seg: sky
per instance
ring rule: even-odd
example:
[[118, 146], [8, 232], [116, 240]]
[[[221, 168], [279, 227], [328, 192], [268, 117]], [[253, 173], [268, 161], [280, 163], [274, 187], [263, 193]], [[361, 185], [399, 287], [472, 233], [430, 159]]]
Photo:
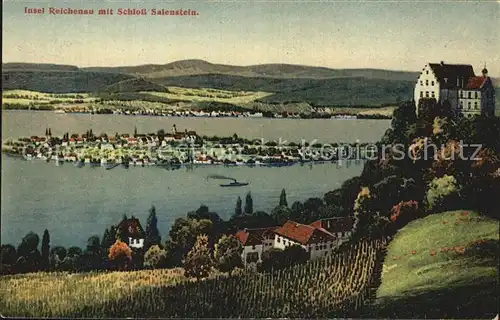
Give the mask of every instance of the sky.
[[[3, 62], [26, 62], [68, 64], [82, 67], [97, 66], [116, 66], [150, 64], [162, 64], [185, 59], [201, 59], [214, 63], [237, 65], [249, 65], [267, 63], [286, 63], [337, 68], [373, 68], [420, 71], [427, 62], [463, 63], [472, 64], [478, 75], [485, 62], [491, 76], [500, 76], [500, 3], [496, 1], [362, 1], [185, 1], [181, 2], [156, 0], [138, 1], [43, 0], [39, 1], [3, 0]], [[127, 8], [166, 9], [189, 9], [198, 11], [198, 16], [102, 16], [95, 14], [91, 16], [59, 15], [29, 15], [24, 13], [25, 8], [71, 8], [76, 9]]]

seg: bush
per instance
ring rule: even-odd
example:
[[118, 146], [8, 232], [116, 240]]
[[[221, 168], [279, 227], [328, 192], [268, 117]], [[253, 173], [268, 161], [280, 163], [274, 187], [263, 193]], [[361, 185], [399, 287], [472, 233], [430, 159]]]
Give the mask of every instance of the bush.
[[157, 245], [152, 245], [147, 251], [144, 256], [144, 266], [148, 268], [158, 268], [162, 267], [165, 263], [166, 255], [166, 251], [162, 249]]
[[212, 266], [212, 260], [208, 246], [208, 237], [205, 235], [198, 236], [195, 244], [192, 249], [188, 253], [186, 257], [183, 262], [184, 263], [185, 275], [189, 277], [194, 277], [198, 279], [204, 278], [208, 276], [211, 270]]
[[401, 201], [391, 209], [390, 214], [390, 219], [393, 223], [396, 230], [399, 229], [418, 217], [417, 215], [419, 206], [417, 201], [412, 200], [408, 201]]
[[435, 178], [430, 182], [426, 197], [427, 205], [428, 209], [435, 211], [447, 211], [455, 209], [460, 207], [459, 199], [459, 193], [461, 189], [457, 182], [455, 176], [445, 175], [440, 178]]
[[132, 261], [132, 252], [128, 245], [120, 240], [116, 240], [109, 250], [108, 260], [112, 266], [121, 270], [123, 269], [127, 269], [130, 265]]

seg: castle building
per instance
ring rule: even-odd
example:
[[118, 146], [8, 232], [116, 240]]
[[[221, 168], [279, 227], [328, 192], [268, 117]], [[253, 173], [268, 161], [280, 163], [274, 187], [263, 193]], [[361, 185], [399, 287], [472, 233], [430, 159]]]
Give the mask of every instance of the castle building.
[[418, 113], [418, 107], [420, 99], [435, 99], [440, 102], [448, 101], [451, 105], [454, 114], [456, 118], [465, 117], [469, 118], [476, 115], [490, 116], [494, 116], [495, 112], [495, 92], [492, 81], [485, 66], [482, 72], [482, 76], [475, 76], [472, 65], [452, 64], [445, 64], [442, 60], [441, 63], [429, 63], [424, 66], [415, 86], [414, 97]]

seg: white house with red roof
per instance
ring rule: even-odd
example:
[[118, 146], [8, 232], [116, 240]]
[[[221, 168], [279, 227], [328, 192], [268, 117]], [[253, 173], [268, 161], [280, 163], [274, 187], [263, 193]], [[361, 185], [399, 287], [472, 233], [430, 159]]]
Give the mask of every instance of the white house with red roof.
[[253, 229], [246, 229], [238, 231], [235, 236], [243, 246], [242, 259], [245, 265], [254, 262], [261, 262], [263, 253], [273, 248], [284, 250], [287, 246], [298, 245], [305, 249], [310, 255], [310, 259], [314, 259], [331, 254], [339, 245], [348, 240], [352, 233], [354, 222], [353, 218], [332, 218], [319, 220], [314, 222], [309, 225], [298, 223], [290, 220], [280, 227]]
[[275, 230], [275, 236], [273, 246], [274, 248], [283, 249], [289, 246], [298, 245], [305, 249], [310, 255], [311, 260], [330, 254], [337, 246], [337, 237], [322, 228], [318, 228], [312, 225], [307, 225], [288, 220], [282, 227]]
[[442, 61], [439, 63], [429, 63], [424, 66], [415, 86], [414, 93], [414, 99], [418, 110], [418, 106], [420, 99], [429, 98], [433, 98], [440, 102], [448, 101], [451, 105], [456, 117], [470, 117], [477, 115], [494, 116], [495, 110], [495, 91], [491, 79], [485, 66], [482, 72], [482, 76], [475, 76], [472, 65], [456, 64], [446, 64]]
[[242, 259], [244, 265], [251, 263], [256, 263], [262, 261], [262, 253], [272, 248], [273, 248], [274, 233], [275, 227], [269, 228], [258, 228], [239, 230], [235, 235], [235, 236], [243, 246]]

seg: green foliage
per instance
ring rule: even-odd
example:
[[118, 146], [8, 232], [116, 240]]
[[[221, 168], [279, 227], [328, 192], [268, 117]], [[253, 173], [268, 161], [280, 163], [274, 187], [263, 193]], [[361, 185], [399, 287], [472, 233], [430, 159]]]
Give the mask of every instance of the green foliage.
[[375, 211], [375, 198], [368, 187], [362, 187], [354, 204], [354, 217], [355, 221], [353, 239], [361, 239], [365, 238], [370, 239], [376, 239], [383, 238], [386, 232], [386, 228], [389, 222], [388, 218]]
[[47, 229], [45, 229], [42, 237], [41, 254], [41, 268], [43, 269], [47, 269], [49, 265], [49, 257], [50, 251], [49, 253], [50, 247], [50, 237], [49, 233]]
[[216, 268], [222, 272], [230, 272], [234, 269], [243, 266], [241, 255], [243, 251], [243, 248], [241, 244], [235, 237], [223, 235], [219, 240], [215, 246], [214, 251], [214, 261]]
[[443, 177], [434, 179], [430, 182], [426, 196], [427, 205], [429, 209], [434, 210], [439, 210], [445, 208], [450, 208], [450, 206], [460, 206], [458, 202], [459, 198], [459, 193], [461, 188], [458, 184], [455, 176], [445, 175]]
[[8, 274], [14, 272], [13, 267], [15, 264], [17, 259], [17, 255], [16, 250], [14, 246], [9, 244], [3, 244], [5, 245], [1, 245], [0, 267], [0, 274]]
[[250, 192], [248, 192], [245, 199], [245, 203], [244, 212], [249, 215], [253, 214], [253, 200]]
[[149, 212], [149, 214], [146, 225], [146, 230], [145, 247], [146, 249], [153, 245], [157, 245], [161, 244], [161, 238], [157, 225], [156, 209], [153, 205]]
[[286, 206], [276, 206], [271, 213], [271, 216], [277, 225], [282, 225], [291, 219], [292, 212], [291, 209]]
[[298, 245], [291, 245], [293, 246], [288, 246], [283, 250], [278, 249], [274, 249], [266, 251], [262, 254], [262, 263], [258, 267], [259, 270], [264, 272], [269, 271], [282, 269], [291, 267], [298, 264], [303, 264], [307, 262], [310, 258], [309, 253], [305, 249]]
[[193, 246], [198, 236], [204, 234], [210, 234], [213, 227], [213, 223], [210, 220], [204, 219], [199, 220], [195, 219], [177, 218], [169, 233], [169, 238], [166, 242], [165, 246], [167, 253], [167, 262], [169, 266], [180, 266], [186, 255]]
[[280, 197], [279, 206], [283, 206], [287, 207], [288, 205], [286, 195], [285, 189], [282, 189], [282, 191]]
[[148, 268], [160, 268], [165, 265], [166, 259], [166, 251], [160, 248], [159, 245], [152, 245], [146, 252], [144, 256], [144, 266]]
[[208, 247], [208, 237], [205, 235], [199, 235], [192, 249], [188, 253], [186, 257], [183, 262], [186, 277], [194, 277], [200, 279], [207, 277], [212, 268], [213, 262], [210, 251]]
[[234, 214], [236, 217], [241, 215], [242, 213], [242, 201], [240, 196], [238, 196], [236, 203], [235, 212]]

